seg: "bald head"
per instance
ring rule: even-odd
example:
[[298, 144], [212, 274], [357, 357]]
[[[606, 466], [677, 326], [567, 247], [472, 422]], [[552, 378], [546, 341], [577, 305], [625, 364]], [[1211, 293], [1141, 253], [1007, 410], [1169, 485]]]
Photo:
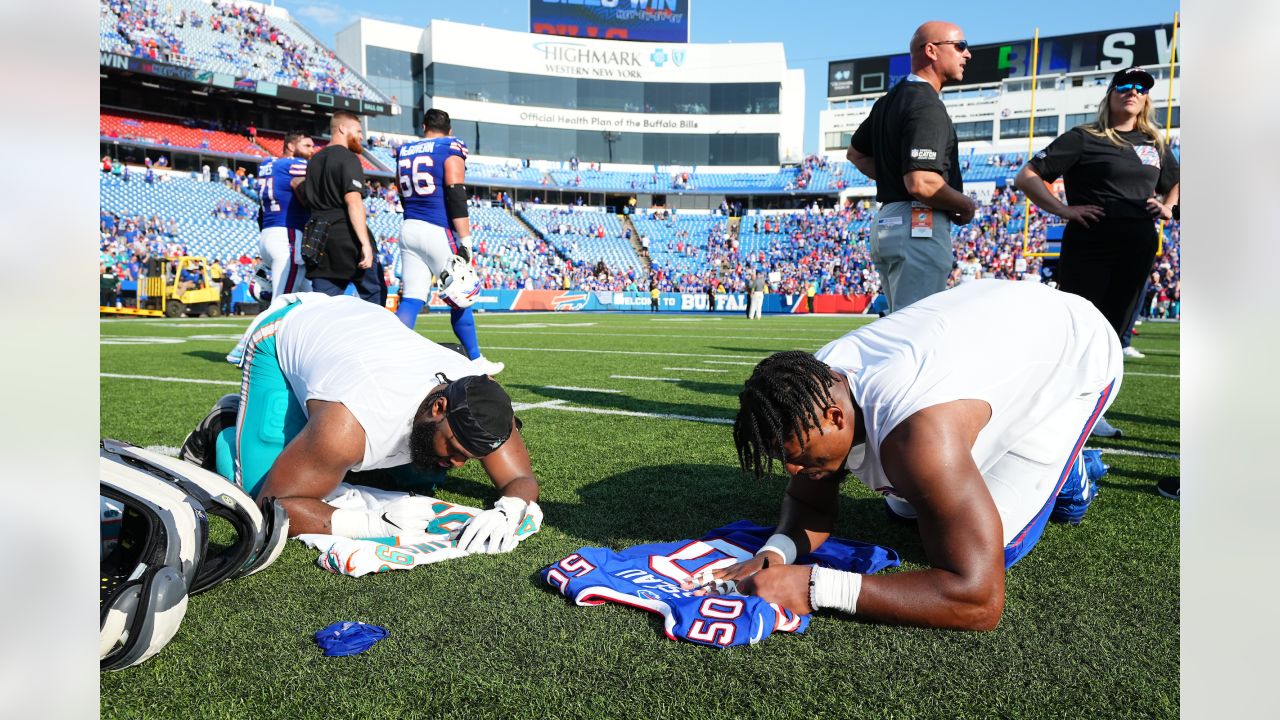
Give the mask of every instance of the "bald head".
[[910, 43], [910, 52], [912, 72], [928, 80], [934, 81], [935, 87], [940, 88], [943, 82], [963, 80], [964, 65], [971, 56], [967, 48], [963, 50], [957, 49], [956, 43], [964, 40], [964, 33], [958, 25], [943, 21], [930, 21], [919, 26], [913, 34]]

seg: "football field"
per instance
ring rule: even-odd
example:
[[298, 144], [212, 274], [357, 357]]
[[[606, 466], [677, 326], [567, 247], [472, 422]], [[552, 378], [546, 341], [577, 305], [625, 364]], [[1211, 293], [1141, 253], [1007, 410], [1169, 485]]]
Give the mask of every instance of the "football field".
[[[758, 484], [738, 472], [731, 435], [738, 391], [755, 363], [773, 351], [812, 350], [871, 319], [862, 316], [772, 317], [565, 313], [476, 316], [485, 355], [507, 364], [498, 379], [512, 396], [542, 491], [543, 530], [506, 555], [470, 557], [357, 579], [329, 574], [315, 565], [317, 553], [292, 540], [273, 567], [191, 598], [182, 628], [167, 648], [139, 667], [100, 676], [103, 718], [514, 718], [1177, 717], [1179, 705], [1179, 506], [1154, 490], [1157, 478], [1178, 473], [1180, 329], [1176, 323], [1145, 323], [1133, 344], [1148, 357], [1126, 361], [1122, 390], [1107, 417], [1126, 437], [1090, 440], [1111, 469], [1081, 526], [1049, 525], [1035, 550], [1008, 572], [1005, 612], [996, 631], [980, 634], [872, 625], [841, 615], [818, 613], [804, 635], [778, 633], [755, 646], [718, 650], [664, 638], [660, 617], [622, 606], [577, 607], [542, 584], [536, 572], [583, 546], [619, 547], [692, 538], [739, 519], [774, 525], [785, 483], [779, 476]], [[103, 320], [101, 328], [101, 434], [143, 446], [177, 447], [220, 395], [238, 390], [240, 372], [223, 359], [249, 321], [220, 318], [180, 320]], [[842, 487], [835, 535], [894, 547], [908, 570], [926, 562], [916, 529], [888, 522], [878, 496], [852, 479]], [[324, 658], [312, 639], [313, 632], [342, 619], [384, 625], [391, 635], [364, 655]], [[497, 494], [477, 462], [454, 471], [438, 497], [473, 506], [490, 506]], [[417, 329], [432, 340], [454, 342], [446, 314], [422, 316]]]

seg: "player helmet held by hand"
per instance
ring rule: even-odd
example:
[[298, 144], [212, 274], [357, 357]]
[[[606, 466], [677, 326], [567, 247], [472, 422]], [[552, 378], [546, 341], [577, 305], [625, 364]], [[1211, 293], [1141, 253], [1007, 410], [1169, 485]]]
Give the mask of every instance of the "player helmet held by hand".
[[480, 289], [480, 277], [469, 261], [455, 254], [449, 261], [441, 275], [442, 285], [442, 295], [445, 301], [452, 307], [462, 309], [469, 307], [474, 303]]

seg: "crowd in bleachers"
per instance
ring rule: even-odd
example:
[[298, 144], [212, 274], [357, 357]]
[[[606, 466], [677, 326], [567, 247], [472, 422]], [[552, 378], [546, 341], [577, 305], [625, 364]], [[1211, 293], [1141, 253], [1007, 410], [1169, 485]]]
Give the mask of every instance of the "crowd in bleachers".
[[314, 91], [379, 101], [385, 98], [338, 59], [334, 52], [323, 46], [283, 15], [271, 15], [261, 6], [214, 0], [100, 0], [100, 49], [192, 68], [205, 69]]
[[[472, 235], [483, 287], [493, 289], [557, 289], [646, 291], [653, 285], [666, 292], [747, 291], [753, 272], [770, 273], [770, 292], [797, 295], [813, 286], [817, 293], [875, 295], [880, 285], [869, 255], [875, 203], [859, 198], [835, 208], [810, 207], [800, 210], [746, 214], [681, 212], [662, 208], [639, 208], [626, 219], [593, 207], [515, 204], [505, 197], [498, 202], [471, 200]], [[123, 280], [135, 279], [145, 259], [190, 253], [219, 259], [234, 279], [245, 279], [256, 259], [257, 209], [251, 171], [223, 167], [215, 174], [134, 171], [133, 180], [119, 162], [103, 157], [100, 260]], [[1023, 252], [1024, 197], [1011, 186], [994, 191], [969, 224], [954, 229], [953, 242], [957, 262], [973, 254], [985, 277], [1041, 280], [1041, 260]], [[400, 232], [403, 214], [396, 183], [371, 180], [365, 207], [392, 290], [398, 285]], [[1144, 315], [1177, 318], [1180, 309], [1179, 226], [1175, 222], [1168, 227], [1163, 253], [1157, 260], [1150, 292], [1143, 299]], [[1029, 250], [1042, 250], [1047, 231], [1060, 221], [1030, 206]], [[812, 173], [830, 170], [830, 165], [815, 160], [805, 166]]]

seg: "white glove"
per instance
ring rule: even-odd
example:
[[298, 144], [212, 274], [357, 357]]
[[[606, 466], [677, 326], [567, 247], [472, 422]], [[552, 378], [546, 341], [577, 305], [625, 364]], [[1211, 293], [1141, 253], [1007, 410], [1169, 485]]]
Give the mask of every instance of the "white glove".
[[457, 237], [458, 249], [457, 254], [470, 262], [473, 258], [473, 248], [471, 235], [466, 235]]
[[525, 515], [529, 503], [517, 497], [502, 497], [495, 502], [494, 508], [484, 511], [475, 517], [464, 526], [457, 547], [468, 552], [495, 554], [508, 552], [515, 548], [518, 542], [516, 532]]
[[382, 507], [383, 512], [382, 519], [388, 526], [396, 528], [398, 532], [388, 533], [390, 535], [410, 535], [425, 534], [430, 522], [438, 515], [431, 507], [438, 501], [433, 498], [424, 496], [411, 495], [400, 498], [388, 503]]

